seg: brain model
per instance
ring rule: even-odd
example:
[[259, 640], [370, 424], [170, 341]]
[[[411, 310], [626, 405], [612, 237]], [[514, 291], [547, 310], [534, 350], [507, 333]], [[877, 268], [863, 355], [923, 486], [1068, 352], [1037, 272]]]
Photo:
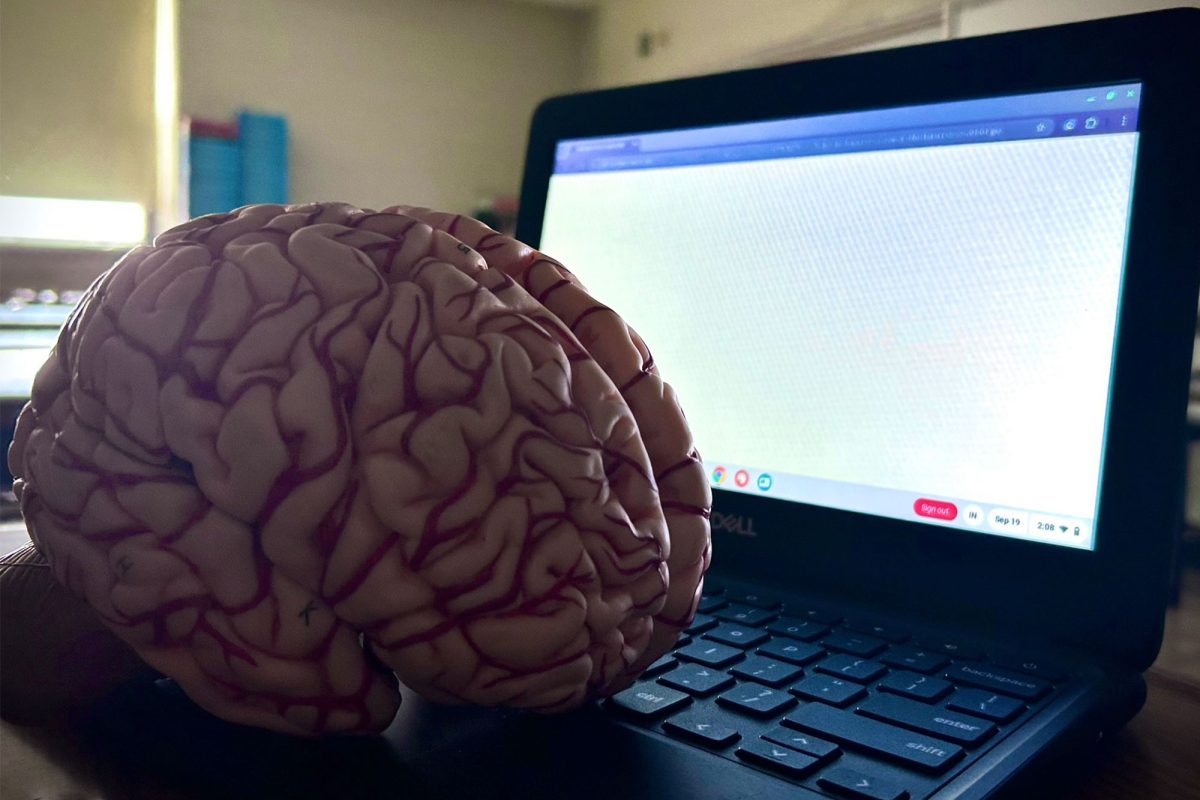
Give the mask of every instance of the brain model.
[[556, 261], [471, 219], [404, 206], [375, 213], [339, 204], [251, 207], [191, 221], [132, 251], [94, 284], [69, 320], [18, 421], [10, 461], [29, 532], [62, 583], [94, 608], [102, 622], [208, 711], [232, 721], [298, 734], [380, 730], [392, 720], [399, 702], [397, 679], [430, 700], [559, 711], [620, 689], [669, 648], [692, 618], [709, 556], [710, 493], [679, 404], [639, 336]]

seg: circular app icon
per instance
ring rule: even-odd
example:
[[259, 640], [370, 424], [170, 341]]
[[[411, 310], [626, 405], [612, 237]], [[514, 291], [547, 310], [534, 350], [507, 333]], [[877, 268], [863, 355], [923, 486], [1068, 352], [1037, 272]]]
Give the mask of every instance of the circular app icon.
[[726, 468], [719, 466], [712, 471], [712, 479], [715, 484], [719, 484], [723, 483], [726, 477]]
[[743, 469], [736, 472], [734, 479], [736, 485], [739, 487], [745, 487], [749, 481], [749, 473]]
[[765, 492], [771, 488], [773, 484], [773, 480], [770, 474], [763, 473], [758, 476], [757, 483], [758, 489]]

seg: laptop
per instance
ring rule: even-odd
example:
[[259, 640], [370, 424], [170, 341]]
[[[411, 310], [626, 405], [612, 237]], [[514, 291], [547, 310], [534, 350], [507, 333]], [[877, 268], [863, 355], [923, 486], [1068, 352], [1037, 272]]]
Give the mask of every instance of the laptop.
[[[646, 739], [643, 770], [703, 770], [712, 777], [644, 796], [933, 798], [984, 798], [1066, 745], [1091, 742], [1129, 720], [1145, 699], [1142, 678], [1159, 646], [1172, 543], [1179, 524], [1185, 412], [1200, 270], [1196, 88], [1200, 12], [1193, 8], [569, 96], [544, 103], [532, 124], [517, 236], [563, 262], [646, 339], [664, 378], [679, 394], [714, 489], [712, 566], [696, 620], [678, 646], [632, 687], [604, 703], [613, 721]], [[649, 755], [666, 742], [683, 752], [667, 765]]]
[[1118, 728], [1139, 710], [1161, 635], [1173, 541], [1181, 519], [1187, 393], [1200, 279], [1199, 57], [1200, 11], [1185, 9], [575, 95], [546, 101], [532, 122], [517, 236], [559, 259], [646, 338], [664, 377], [679, 393], [713, 486], [713, 557], [698, 615], [685, 636], [629, 690], [566, 716], [433, 706], [405, 689], [399, 716], [382, 737], [310, 743], [226, 724], [167, 694], [133, 685], [110, 699], [82, 730], [112, 796], [586, 798], [881, 798], [885, 800], [1044, 796], [1066, 757]]

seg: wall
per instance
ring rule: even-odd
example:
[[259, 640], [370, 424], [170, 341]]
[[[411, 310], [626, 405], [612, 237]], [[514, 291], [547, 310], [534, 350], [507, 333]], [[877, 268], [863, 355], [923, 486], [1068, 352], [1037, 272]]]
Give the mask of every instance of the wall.
[[518, 192], [530, 117], [540, 99], [576, 89], [581, 80], [585, 14], [575, 10], [472, 0], [180, 0], [180, 104], [182, 113], [226, 119], [244, 106], [286, 114], [291, 127], [292, 201], [339, 200], [374, 208], [401, 202], [469, 212], [482, 198]]
[[[851, 32], [871, 23], [895, 20], [941, 6], [934, 0], [742, 0], [608, 0], [599, 4], [593, 14], [593, 26], [589, 43], [586, 84], [595, 87], [644, 82], [728, 69], [748, 64], [761, 51], [793, 48], [840, 33]], [[638, 36], [644, 31], [659, 35], [654, 50], [647, 58], [638, 56]]]
[[1003, 31], [1045, 26], [1089, 19], [1094, 19], [1182, 6], [1200, 7], [1200, 3], [1193, 0], [1055, 0], [1051, 3], [1044, 0], [997, 0], [963, 12], [959, 25], [959, 36], [974, 36]]
[[151, 209], [155, 199], [154, 122], [154, 0], [4, 0], [0, 5], [0, 194], [135, 201]]
[[[725, 0], [609, 0], [598, 5], [588, 49], [586, 84], [592, 87], [637, 83], [861, 50], [905, 45], [940, 39], [944, 34], [940, 19], [941, 1], [933, 0], [746, 0], [736, 3]], [[955, 0], [954, 34], [962, 37], [1184, 5], [1200, 6], [1199, 2], [1180, 0]], [[647, 58], [638, 56], [638, 37], [643, 32], [651, 33], [653, 50]]]

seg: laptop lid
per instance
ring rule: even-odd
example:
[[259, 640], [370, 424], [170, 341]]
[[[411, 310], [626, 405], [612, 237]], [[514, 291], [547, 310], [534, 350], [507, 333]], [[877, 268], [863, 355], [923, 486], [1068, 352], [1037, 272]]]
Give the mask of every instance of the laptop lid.
[[1165, 44], [1184, 31], [1196, 32], [1200, 11], [1161, 13], [586, 94], [549, 101], [539, 109], [532, 131], [518, 234], [564, 262], [645, 336], [665, 377], [680, 393], [714, 488], [714, 568], [772, 583], [923, 611], [987, 629], [1059, 638], [1144, 666], [1157, 650], [1170, 545], [1178, 516], [1187, 378], [1196, 307], [1195, 91], [1181, 76], [1198, 72], [1188, 49]]

